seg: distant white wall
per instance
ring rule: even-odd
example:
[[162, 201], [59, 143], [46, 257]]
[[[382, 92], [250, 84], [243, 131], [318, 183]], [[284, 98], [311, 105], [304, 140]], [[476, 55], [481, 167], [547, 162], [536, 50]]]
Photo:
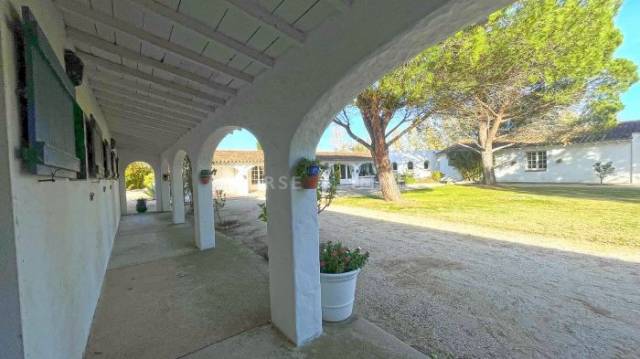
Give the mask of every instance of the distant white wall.
[[250, 186], [250, 169], [254, 166], [240, 165], [232, 165], [226, 166], [215, 165], [216, 173], [213, 177], [213, 191], [218, 190], [222, 190], [229, 195], [243, 196], [249, 194]]
[[[607, 162], [612, 161], [615, 168], [615, 173], [605, 179], [605, 183], [616, 184], [627, 184], [631, 182], [631, 141], [622, 141], [618, 142], [603, 142], [587, 144], [576, 144], [564, 146], [545, 146], [502, 150], [495, 155], [496, 170], [496, 177], [498, 182], [571, 183], [600, 183], [593, 169], [593, 164], [597, 162]], [[526, 155], [527, 151], [547, 151], [547, 171], [526, 171]]]
[[[435, 151], [427, 150], [423, 151], [391, 151], [389, 155], [391, 163], [397, 163], [397, 173], [402, 174], [410, 172], [417, 178], [427, 178], [431, 176], [432, 172], [437, 169], [435, 167], [437, 160]], [[413, 170], [409, 170], [408, 166], [409, 162], [413, 162]], [[429, 161], [428, 168], [424, 168], [425, 161]]]
[[[20, 145], [20, 124], [15, 90], [17, 86], [16, 57], [11, 22], [17, 21], [21, 5], [28, 5], [44, 30], [62, 64], [65, 41], [63, 18], [50, 0], [16, 1], [0, 1], [0, 35], [3, 102], [0, 111], [6, 126], [0, 127], [0, 136], [8, 151], [0, 151], [1, 162], [9, 165], [0, 169], [1, 182], [10, 181], [10, 202], [1, 205], [12, 207], [10, 232], [4, 232], [5, 225], [0, 222], [0, 241], [14, 243], [15, 252], [3, 254], [14, 259], [17, 265], [17, 281], [11, 284], [19, 293], [20, 314], [4, 315], [5, 307], [0, 308], [1, 338], [19, 338], [20, 351], [0, 345], [0, 357], [9, 359], [16, 357], [58, 359], [82, 358], [120, 217], [118, 201], [118, 182], [113, 180], [72, 181], [61, 179], [54, 182], [37, 182], [42, 178], [24, 172], [15, 154]], [[77, 100], [86, 112], [93, 114], [102, 129], [104, 137], [109, 138], [109, 130], [90, 90], [85, 85], [77, 88]], [[21, 326], [20, 333], [3, 331], [12, 330], [6, 322], [20, 320], [13, 328]], [[2, 249], [11, 247], [3, 245]]]
[[436, 164], [435, 169], [436, 169], [444, 174], [443, 180], [460, 181], [464, 180], [459, 171], [454, 167], [450, 165], [448, 157], [446, 153], [441, 153], [436, 156]]

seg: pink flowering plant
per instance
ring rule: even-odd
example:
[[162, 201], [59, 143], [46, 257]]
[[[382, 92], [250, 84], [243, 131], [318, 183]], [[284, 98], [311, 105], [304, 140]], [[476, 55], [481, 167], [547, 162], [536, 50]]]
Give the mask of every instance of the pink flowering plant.
[[329, 242], [320, 244], [320, 272], [333, 274], [344, 273], [360, 269], [365, 265], [369, 257], [369, 252], [362, 252], [360, 248], [352, 250], [344, 246], [340, 243]]

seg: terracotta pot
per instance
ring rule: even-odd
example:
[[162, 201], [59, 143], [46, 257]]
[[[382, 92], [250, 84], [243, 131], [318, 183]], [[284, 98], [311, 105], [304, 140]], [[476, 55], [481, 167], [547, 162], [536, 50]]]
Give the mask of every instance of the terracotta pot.
[[318, 184], [319, 176], [317, 175], [315, 176], [308, 176], [302, 180], [302, 187], [305, 189], [316, 189]]

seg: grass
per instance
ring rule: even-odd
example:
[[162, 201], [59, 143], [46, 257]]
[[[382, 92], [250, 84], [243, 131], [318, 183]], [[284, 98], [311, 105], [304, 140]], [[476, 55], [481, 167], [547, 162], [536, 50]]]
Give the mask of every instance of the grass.
[[340, 198], [335, 201], [337, 205], [362, 207], [376, 210], [399, 213], [422, 218], [431, 218], [443, 221], [488, 227], [493, 229], [581, 241], [587, 241], [611, 245], [623, 245], [640, 247], [640, 188], [636, 187], [535, 185], [525, 186], [499, 186], [495, 187], [477, 186], [448, 185], [440, 187], [404, 192], [402, 202], [390, 203], [377, 198], [360, 196]]

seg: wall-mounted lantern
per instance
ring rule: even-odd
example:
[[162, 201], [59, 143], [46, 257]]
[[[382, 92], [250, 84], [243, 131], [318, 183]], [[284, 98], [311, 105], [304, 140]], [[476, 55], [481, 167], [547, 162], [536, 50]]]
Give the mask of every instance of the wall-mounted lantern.
[[170, 175], [168, 174], [164, 174], [163, 173], [162, 178], [165, 181], [169, 181], [170, 177]]

